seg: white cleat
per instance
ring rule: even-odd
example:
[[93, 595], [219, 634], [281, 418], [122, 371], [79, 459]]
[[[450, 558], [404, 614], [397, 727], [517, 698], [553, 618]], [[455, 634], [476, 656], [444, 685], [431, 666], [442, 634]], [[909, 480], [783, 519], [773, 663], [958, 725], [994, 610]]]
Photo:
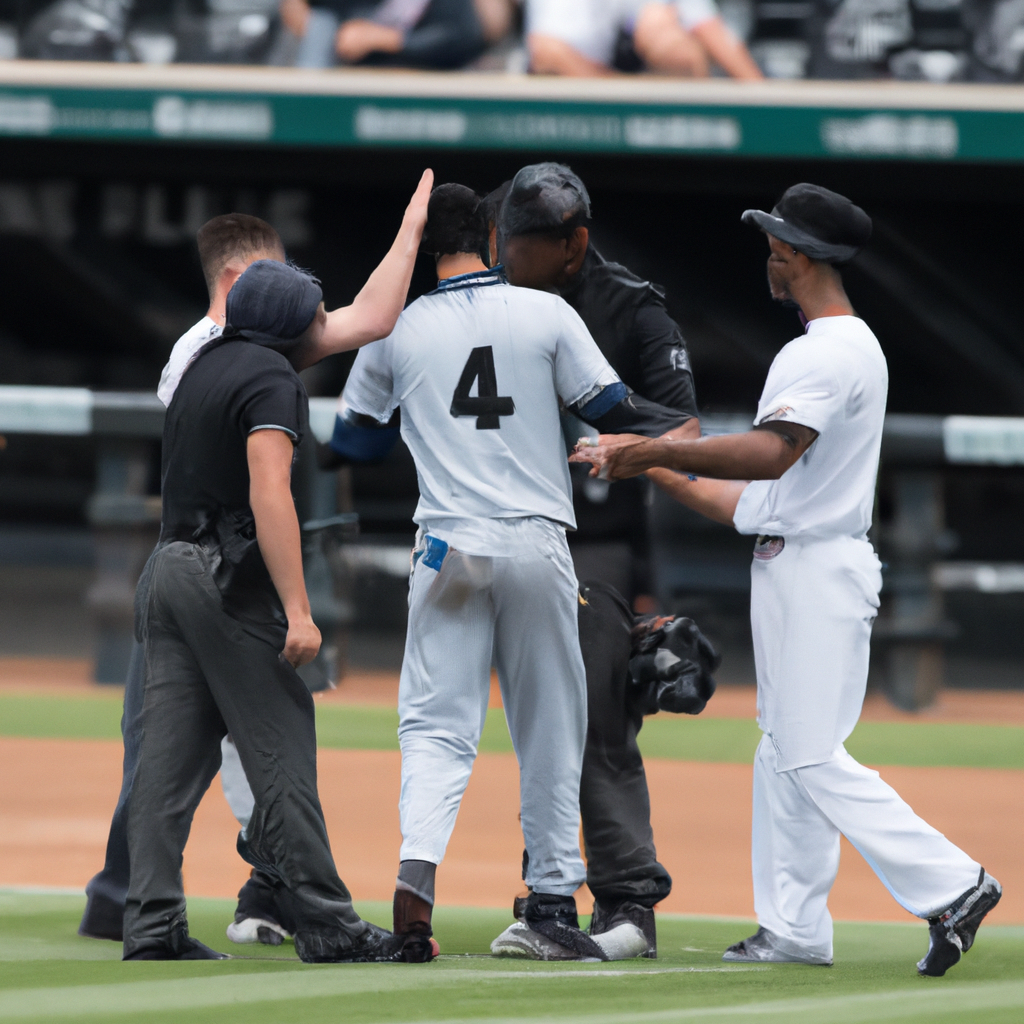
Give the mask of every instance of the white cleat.
[[281, 945], [284, 940], [293, 938], [290, 934], [277, 923], [267, 920], [254, 917], [244, 917], [231, 923], [226, 930], [227, 938], [231, 941], [238, 944], [253, 944], [257, 943], [276, 946]]
[[[516, 921], [502, 932], [491, 944], [492, 955], [544, 961], [575, 961], [580, 962], [582, 958], [578, 954], [532, 929], [522, 921]], [[585, 958], [581, 962], [600, 962], [595, 958]]]
[[623, 922], [609, 931], [590, 936], [593, 940], [602, 950], [609, 961], [630, 959], [647, 955], [649, 947], [649, 941], [640, 928], [631, 922]]

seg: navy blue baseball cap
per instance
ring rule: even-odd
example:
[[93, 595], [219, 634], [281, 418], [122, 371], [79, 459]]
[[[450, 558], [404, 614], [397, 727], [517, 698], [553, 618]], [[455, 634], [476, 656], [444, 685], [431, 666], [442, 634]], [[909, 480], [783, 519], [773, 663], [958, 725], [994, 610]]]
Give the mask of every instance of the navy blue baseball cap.
[[278, 261], [265, 259], [254, 262], [243, 272], [229, 291], [226, 302], [226, 334], [239, 334], [251, 341], [276, 347], [275, 343], [294, 341], [300, 337], [312, 323], [322, 300], [322, 291], [316, 278], [292, 265]]

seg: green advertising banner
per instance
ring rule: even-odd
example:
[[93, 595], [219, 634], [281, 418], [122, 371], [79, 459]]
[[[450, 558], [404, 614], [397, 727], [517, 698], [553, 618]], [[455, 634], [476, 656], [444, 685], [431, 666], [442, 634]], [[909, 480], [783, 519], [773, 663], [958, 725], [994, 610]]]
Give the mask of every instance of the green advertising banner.
[[229, 92], [119, 88], [40, 87], [0, 83], [0, 136], [117, 141], [210, 142], [329, 147], [411, 147], [504, 150], [556, 149], [563, 152], [690, 154], [754, 157], [864, 158], [939, 161], [1003, 162], [1024, 161], [1024, 102], [1019, 109], [942, 109], [846, 105], [839, 107], [794, 104], [738, 105], [535, 98], [416, 95], [316, 94], [289, 92]]

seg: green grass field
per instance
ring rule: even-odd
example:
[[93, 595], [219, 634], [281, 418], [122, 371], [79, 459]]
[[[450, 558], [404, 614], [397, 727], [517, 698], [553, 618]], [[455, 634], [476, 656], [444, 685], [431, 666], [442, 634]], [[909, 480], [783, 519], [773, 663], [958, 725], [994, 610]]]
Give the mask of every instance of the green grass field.
[[[886, 765], [972, 767], [1024, 769], [1024, 727], [963, 724], [861, 722], [847, 744], [850, 754], [867, 764]], [[0, 735], [43, 738], [120, 739], [121, 694], [117, 691], [81, 697], [0, 695]], [[751, 720], [659, 715], [646, 721], [639, 740], [645, 757], [725, 763], [751, 763], [761, 733]], [[320, 704], [317, 711], [319, 744], [324, 748], [397, 750], [397, 712], [385, 707]], [[501, 709], [490, 710], [480, 748], [484, 752], [511, 752], [511, 744]]]
[[[432, 965], [302, 965], [289, 944], [276, 949], [233, 946], [223, 935], [234, 908], [231, 901], [190, 900], [192, 934], [219, 949], [246, 957], [225, 962], [121, 964], [119, 945], [76, 937], [83, 897], [0, 892], [0, 1021], [138, 1021], [147, 1024], [251, 1024], [254, 1020], [278, 1024], [476, 1022], [567, 1022], [571, 1024], [663, 1024], [704, 1021], [727, 1024], [765, 1020], [797, 1024], [852, 1024], [856, 1022], [1019, 1024], [1024, 1018], [1024, 927], [983, 927], [975, 948], [943, 979], [918, 979], [913, 966], [928, 942], [924, 925], [837, 924], [834, 968], [793, 965], [725, 965], [719, 960], [722, 948], [751, 931], [750, 922], [660, 917], [659, 959], [603, 964], [547, 964], [495, 959], [485, 955], [491, 938], [510, 922], [506, 911], [440, 908], [434, 922], [444, 956]], [[381, 904], [362, 904], [359, 909], [368, 918], [385, 922], [390, 908]]]

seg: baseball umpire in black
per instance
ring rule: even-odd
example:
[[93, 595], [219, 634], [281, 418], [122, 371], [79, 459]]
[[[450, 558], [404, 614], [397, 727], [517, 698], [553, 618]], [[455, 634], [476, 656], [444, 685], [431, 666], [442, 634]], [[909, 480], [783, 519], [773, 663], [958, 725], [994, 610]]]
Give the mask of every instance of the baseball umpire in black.
[[[587, 882], [595, 898], [591, 934], [607, 932], [628, 919], [648, 937], [647, 956], [657, 955], [653, 907], [671, 893], [671, 876], [657, 860], [650, 820], [650, 800], [637, 737], [644, 715], [663, 710], [698, 714], [714, 691], [710, 673], [718, 664], [717, 656], [689, 619], [638, 617], [611, 582], [582, 582], [578, 625], [588, 684], [588, 729], [581, 787], [581, 812], [588, 871]], [[589, 242], [590, 199], [583, 182], [567, 166], [547, 162], [522, 168], [512, 181], [488, 197], [496, 228], [496, 254], [513, 285], [556, 291], [577, 311], [624, 384], [641, 396], [680, 413], [674, 437], [700, 437], [694, 386], [684, 339], [666, 309], [662, 289], [603, 257]], [[645, 481], [616, 482], [596, 503], [587, 498], [588, 478], [574, 465], [574, 502], [579, 530], [570, 543], [626, 540], [641, 563], [647, 558]], [[633, 593], [647, 591], [646, 571], [632, 584]], [[576, 567], [585, 577], [590, 566]]]
[[130, 882], [124, 918], [124, 959], [213, 959], [223, 957], [189, 936], [181, 874], [182, 855], [196, 807], [220, 766], [220, 739], [230, 731], [256, 799], [248, 831], [248, 851], [264, 870], [281, 879], [295, 926], [296, 950], [305, 961], [354, 961], [396, 959], [399, 951], [391, 934], [360, 919], [335, 868], [317, 790], [313, 699], [295, 669], [316, 656], [321, 637], [311, 618], [302, 570], [299, 526], [289, 485], [294, 448], [308, 429], [308, 399], [297, 372], [313, 361], [326, 318], [317, 281], [285, 264], [264, 259], [253, 264], [228, 293], [226, 333], [203, 350], [184, 375], [168, 409], [163, 438], [163, 511], [160, 541], [144, 571], [137, 593], [136, 628], [145, 658], [141, 745], [128, 816]]

